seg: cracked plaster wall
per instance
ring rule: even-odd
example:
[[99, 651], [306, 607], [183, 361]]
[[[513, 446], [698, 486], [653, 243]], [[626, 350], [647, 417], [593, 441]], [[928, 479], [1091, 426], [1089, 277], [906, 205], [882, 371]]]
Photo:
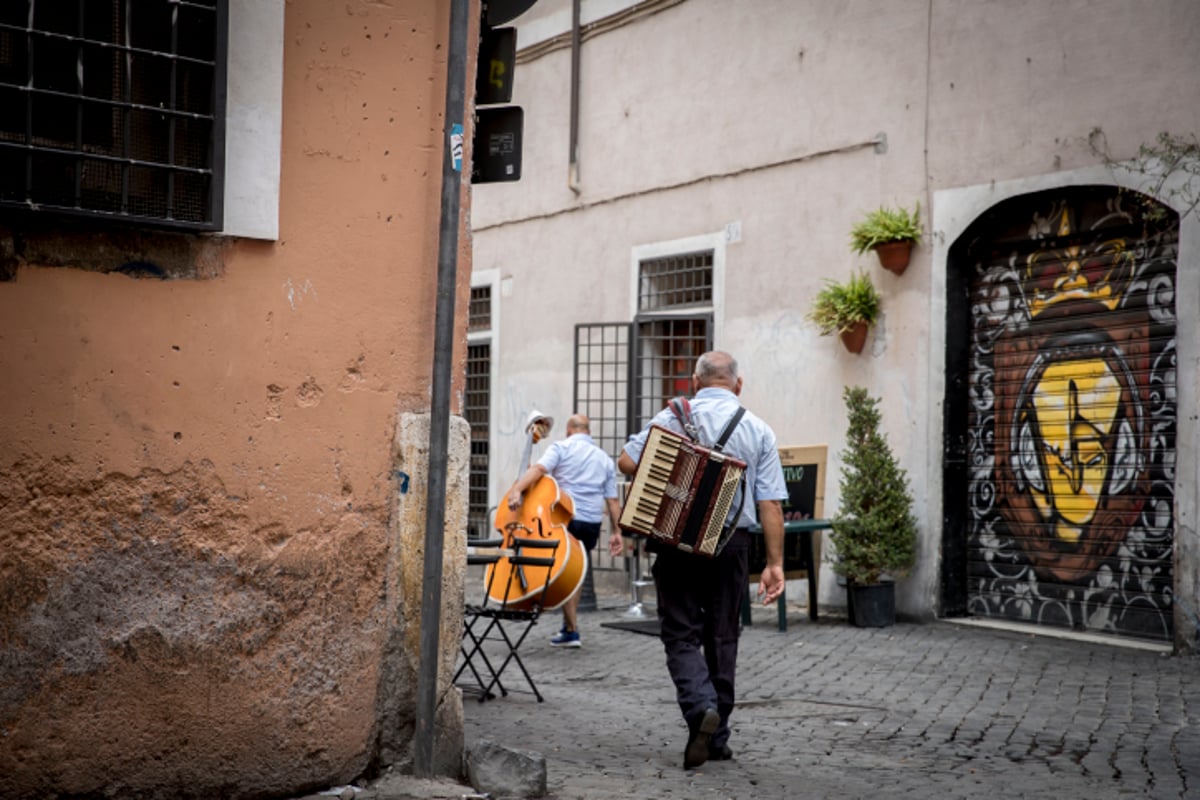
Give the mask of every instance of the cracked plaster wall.
[[[401, 4], [294, 0], [285, 7], [282, 174], [279, 241], [220, 240], [190, 249], [163, 237], [121, 233], [119, 245], [156, 269], [122, 270], [106, 239], [89, 242], [69, 229], [0, 241], [4, 280], [0, 280], [0, 559], [0, 797], [80, 795], [235, 797], [286, 794], [349, 780], [373, 768], [408, 759], [413, 728], [436, 275], [446, 8], [434, 0]], [[451, 440], [441, 652], [443, 673], [457, 652], [463, 559], [453, 549], [465, 524], [466, 424], [456, 419]], [[438, 713], [438, 765], [456, 773], [461, 755], [461, 702], [444, 677]], [[461, 391], [469, 241], [464, 233], [459, 255], [459, 326], [455, 355], [455, 391]]]

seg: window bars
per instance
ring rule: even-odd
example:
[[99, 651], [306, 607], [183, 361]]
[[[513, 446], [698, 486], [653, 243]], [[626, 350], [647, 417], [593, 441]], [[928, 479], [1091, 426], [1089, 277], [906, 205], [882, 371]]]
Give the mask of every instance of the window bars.
[[473, 538], [483, 538], [490, 535], [488, 498], [489, 490], [489, 440], [491, 345], [486, 343], [468, 345], [467, 358], [466, 390], [464, 397], [464, 415], [470, 427], [470, 454], [468, 504], [468, 537]]
[[631, 326], [627, 323], [597, 323], [575, 325], [575, 373], [573, 410], [589, 416], [592, 437], [596, 444], [615, 458], [620, 452], [630, 432], [629, 405], [629, 388], [631, 373]]
[[680, 307], [711, 306], [713, 295], [713, 251], [703, 251], [643, 260], [639, 266], [638, 312], [655, 311]]
[[471, 288], [468, 309], [468, 333], [490, 331], [492, 325], [491, 312], [491, 299], [492, 295], [490, 286], [477, 286]]
[[712, 348], [712, 332], [711, 315], [695, 317], [669, 317], [638, 320], [636, 327], [637, 345], [634, 366], [634, 422], [637, 430], [643, 426], [674, 397], [692, 394], [691, 378], [697, 357]]
[[54, 212], [133, 221], [171, 227], [213, 230], [221, 228], [228, 0], [6, 0], [0, 4], [0, 207], [35, 212]]

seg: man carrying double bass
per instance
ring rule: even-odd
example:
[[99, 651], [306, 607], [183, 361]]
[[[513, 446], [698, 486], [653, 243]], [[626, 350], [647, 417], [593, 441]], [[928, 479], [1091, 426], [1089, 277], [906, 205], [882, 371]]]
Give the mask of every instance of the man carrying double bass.
[[[568, 532], [581, 542], [589, 553], [596, 548], [606, 507], [613, 525], [608, 547], [613, 556], [622, 554], [623, 542], [618, 525], [620, 509], [617, 499], [614, 460], [595, 444], [590, 434], [590, 421], [584, 414], [574, 414], [566, 422], [567, 438], [551, 444], [546, 453], [514, 483], [507, 496], [508, 507], [513, 510], [521, 506], [524, 492], [544, 476], [549, 475], [558, 483], [560, 490], [569, 496], [574, 504], [574, 515], [567, 527]], [[582, 643], [578, 628], [577, 613], [581, 593], [577, 591], [563, 605], [563, 628], [550, 640], [553, 646], [579, 648]]]

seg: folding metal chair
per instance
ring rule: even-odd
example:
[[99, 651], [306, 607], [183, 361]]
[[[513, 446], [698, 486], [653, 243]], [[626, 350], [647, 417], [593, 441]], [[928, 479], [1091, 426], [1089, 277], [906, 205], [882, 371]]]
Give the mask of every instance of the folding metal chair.
[[[501, 547], [505, 542], [500, 539], [476, 541], [468, 551], [468, 564], [491, 565], [482, 603], [466, 605], [464, 609], [464, 628], [460, 646], [462, 661], [452, 680], [466, 691], [478, 691], [480, 702], [494, 698], [493, 690], [498, 689], [503, 697], [509, 694], [500, 679], [509, 664], [516, 663], [539, 703], [544, 700], [519, 655], [519, 649], [543, 610], [546, 593], [552, 581], [552, 571], [559, 539], [545, 540], [511, 536], [506, 550]], [[524, 567], [543, 567], [545, 576], [541, 587], [530, 596], [516, 591]], [[502, 647], [503, 659], [497, 668], [484, 648], [487, 641]], [[508, 561], [503, 590], [496, 593], [495, 585], [501, 561]], [[468, 669], [474, 679], [475, 686], [459, 684], [459, 680]]]

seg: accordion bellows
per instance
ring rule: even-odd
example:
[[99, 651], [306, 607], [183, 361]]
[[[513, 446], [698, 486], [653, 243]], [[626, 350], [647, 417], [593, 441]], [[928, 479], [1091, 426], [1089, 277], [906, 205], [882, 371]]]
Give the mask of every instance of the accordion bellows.
[[725, 527], [725, 523], [746, 467], [744, 461], [698, 444], [666, 428], [652, 424], [619, 520], [619, 526], [625, 531], [646, 536], [684, 551], [710, 557], [718, 555], [734, 532], [734, 526]]

